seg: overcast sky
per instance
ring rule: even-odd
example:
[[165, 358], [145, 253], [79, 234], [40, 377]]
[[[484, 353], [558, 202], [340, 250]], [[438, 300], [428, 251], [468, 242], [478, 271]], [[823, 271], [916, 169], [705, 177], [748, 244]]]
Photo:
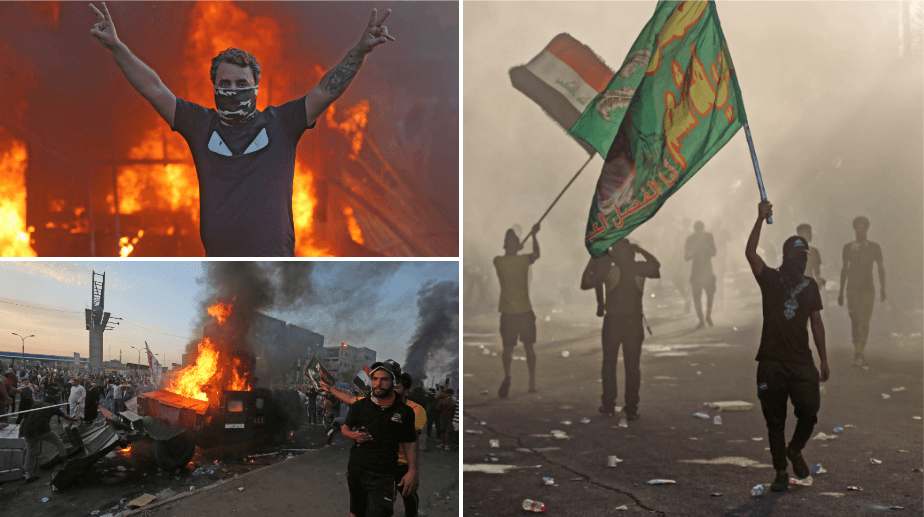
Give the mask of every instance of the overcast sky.
[[[139, 353], [130, 347], [143, 347], [146, 340], [153, 352], [166, 354], [165, 364], [180, 362], [182, 352], [189, 339], [202, 335], [192, 326], [199, 321], [200, 303], [210, 294], [204, 280], [203, 262], [195, 261], [86, 261], [82, 262], [44, 261], [0, 261], [0, 351], [21, 351], [21, 339], [11, 334], [36, 335], [26, 340], [26, 352], [70, 356], [75, 352], [89, 357], [89, 335], [85, 328], [84, 311], [91, 304], [91, 272], [106, 272], [105, 311], [124, 319], [104, 336], [104, 359], [118, 358], [121, 349], [123, 362], [137, 362]], [[368, 320], [381, 319], [373, 333], [360, 342], [323, 309], [325, 305], [336, 306], [337, 300], [325, 300], [325, 288], [318, 291], [318, 303], [311, 308], [287, 312], [267, 311], [269, 315], [324, 335], [326, 347], [344, 342], [377, 350], [378, 358], [394, 358], [402, 362], [417, 325], [417, 299], [420, 288], [429, 281], [458, 281], [458, 265], [454, 261], [426, 262], [405, 262], [383, 281], [377, 281], [365, 297], [373, 303], [362, 309]], [[321, 287], [331, 278], [338, 278], [357, 266], [354, 262], [318, 262], [314, 269], [314, 278]], [[362, 288], [361, 278], [353, 281]]]

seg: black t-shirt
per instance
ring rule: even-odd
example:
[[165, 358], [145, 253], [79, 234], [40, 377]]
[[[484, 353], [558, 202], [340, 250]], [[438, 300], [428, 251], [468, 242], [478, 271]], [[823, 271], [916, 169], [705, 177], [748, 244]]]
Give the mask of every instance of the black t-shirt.
[[304, 97], [276, 107], [270, 106], [264, 111], [258, 111], [251, 121], [237, 128], [221, 125], [217, 111], [177, 98], [173, 130], [179, 132], [188, 143], [197, 170], [200, 200], [200, 236], [208, 256], [294, 256], [295, 237], [292, 209], [293, 181], [297, 146], [302, 133], [315, 125], [308, 125]]
[[807, 322], [812, 312], [823, 310], [818, 286], [814, 279], [806, 277], [788, 293], [782, 284], [780, 271], [765, 266], [756, 278], [762, 292], [763, 316], [763, 325], [759, 349], [756, 360], [771, 359], [780, 361], [814, 365], [813, 358], [808, 339]]
[[48, 404], [42, 403], [38, 403], [32, 409], [42, 408], [46, 408], [28, 413], [23, 423], [22, 431], [25, 438], [36, 438], [51, 431], [50, 426], [50, 421], [53, 416], [65, 416], [59, 407], [48, 407]]
[[349, 463], [367, 470], [386, 473], [394, 472], [397, 467], [398, 443], [416, 442], [416, 434], [414, 426], [415, 414], [410, 407], [399, 401], [387, 407], [380, 406], [367, 397], [359, 400], [351, 406], [344, 424], [355, 431], [364, 426], [374, 439], [363, 443], [355, 442], [351, 450]]
[[[645, 278], [660, 278], [659, 268], [654, 262], [646, 261], [632, 261], [626, 264], [621, 264], [608, 255], [602, 258], [610, 261], [610, 270], [607, 274], [608, 280], [605, 284], [607, 288], [604, 307], [608, 314], [641, 314], [643, 310], [642, 299], [643, 295]], [[612, 279], [617, 280], [613, 286]]]

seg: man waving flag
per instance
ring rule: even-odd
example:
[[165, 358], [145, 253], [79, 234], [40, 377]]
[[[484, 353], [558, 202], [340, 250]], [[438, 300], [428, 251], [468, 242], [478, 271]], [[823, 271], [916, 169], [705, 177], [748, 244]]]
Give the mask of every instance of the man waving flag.
[[729, 141], [739, 128], [747, 121], [732, 61], [721, 29], [714, 2], [688, 1], [684, 2], [659, 2], [654, 14], [633, 45], [624, 63], [603, 91], [589, 103], [568, 133], [590, 144], [605, 159], [589, 214], [585, 243], [592, 257], [601, 257], [610, 246], [653, 216], [665, 201]]

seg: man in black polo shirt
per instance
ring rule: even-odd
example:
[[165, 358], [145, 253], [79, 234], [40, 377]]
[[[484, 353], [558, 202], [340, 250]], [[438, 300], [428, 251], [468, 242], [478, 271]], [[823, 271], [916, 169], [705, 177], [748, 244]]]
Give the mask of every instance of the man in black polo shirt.
[[396, 380], [400, 373], [400, 366], [392, 360], [374, 363], [370, 369], [373, 389], [371, 396], [357, 401], [351, 407], [341, 431], [343, 436], [357, 441], [351, 449], [348, 467], [348, 483], [350, 491], [350, 512], [357, 517], [389, 517], [393, 515], [395, 487], [394, 474], [398, 467], [398, 446], [403, 443], [409, 471], [398, 484], [404, 497], [416, 492], [418, 484], [418, 452], [414, 425], [415, 413], [397, 397], [394, 388]]
[[89, 32], [108, 50], [128, 81], [155, 109], [164, 120], [187, 141], [196, 167], [200, 191], [200, 234], [207, 256], [294, 256], [295, 240], [292, 208], [293, 184], [296, 149], [300, 137], [331, 104], [341, 96], [357, 74], [366, 56], [381, 44], [394, 39], [383, 24], [391, 10], [378, 19], [375, 9], [357, 45], [306, 95], [277, 107], [270, 106], [262, 112], [256, 109], [256, 104], [261, 68], [255, 57], [248, 52], [233, 47], [225, 50], [212, 60], [210, 78], [215, 88], [216, 111], [177, 98], [162, 82], [156, 73], [135, 56], [118, 37], [108, 9], [103, 2], [101, 11], [90, 5], [99, 20]]
[[[822, 306], [818, 285], [815, 280], [804, 275], [808, 256], [808, 243], [804, 237], [792, 236], [783, 245], [783, 262], [779, 269], [770, 269], [756, 252], [763, 220], [772, 215], [772, 205], [765, 200], [759, 204], [757, 221], [747, 242], [746, 257], [761, 289], [763, 310], [763, 324], [759, 349], [756, 359], [759, 363], [757, 373], [758, 395], [767, 425], [772, 459], [777, 475], [771, 486], [772, 491], [784, 491], [788, 489], [787, 458], [792, 462], [794, 473], [800, 478], [808, 477], [810, 471], [801, 453], [812, 433], [820, 406], [819, 382], [828, 381], [829, 371], [826, 356], [825, 333], [820, 314]], [[792, 439], [787, 447], [785, 439], [785, 423], [788, 398], [792, 401], [797, 423]], [[809, 319], [820, 362], [820, 372], [815, 366], [808, 340], [807, 323]]]
[[[654, 256], [626, 239], [622, 239], [611, 246], [603, 257], [590, 260], [582, 276], [581, 289], [586, 290], [595, 289], [598, 303], [597, 316], [604, 317], [602, 333], [603, 358], [601, 375], [603, 387], [601, 413], [610, 416], [615, 415], [615, 404], [617, 396], [616, 370], [620, 345], [623, 350], [625, 377], [625, 411], [627, 420], [639, 419], [640, 363], [642, 344], [644, 339], [642, 298], [645, 278], [660, 278], [660, 264]], [[645, 261], [634, 261], [637, 253], [642, 255]]]

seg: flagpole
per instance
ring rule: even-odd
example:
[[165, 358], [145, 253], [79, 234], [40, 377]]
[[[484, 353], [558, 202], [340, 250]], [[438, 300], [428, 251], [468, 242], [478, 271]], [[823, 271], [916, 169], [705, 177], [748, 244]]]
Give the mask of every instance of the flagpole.
[[[571, 179], [564, 188], [558, 195], [549, 207], [536, 223], [537, 225], [541, 223], [565, 192], [576, 179], [578, 176], [590, 162], [596, 154], [591, 154], [588, 159]], [[532, 230], [521, 240], [521, 245], [525, 243], [531, 235], [534, 235]]]
[[[756, 155], [756, 153], [752, 139], [748, 123], [745, 121], [744, 126], [745, 132], [749, 147], [751, 156], [755, 171], [761, 198], [762, 201], [767, 199], [763, 182]], [[768, 216], [766, 220], [768, 224], [772, 224], [772, 216]]]

